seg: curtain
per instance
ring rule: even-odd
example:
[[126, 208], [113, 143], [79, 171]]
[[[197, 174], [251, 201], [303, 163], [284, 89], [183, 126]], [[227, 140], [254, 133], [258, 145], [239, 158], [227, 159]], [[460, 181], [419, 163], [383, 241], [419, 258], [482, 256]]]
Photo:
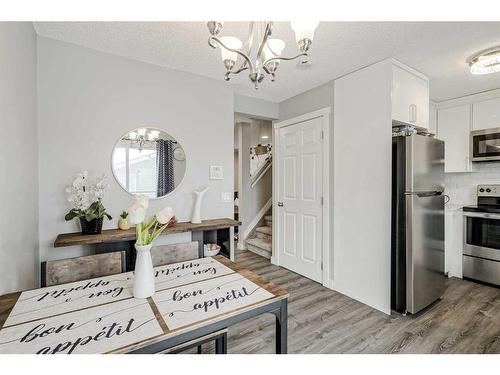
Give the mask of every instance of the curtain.
[[173, 141], [160, 139], [156, 141], [157, 163], [158, 178], [157, 189], [157, 197], [161, 197], [167, 194], [173, 190], [175, 186], [174, 182], [174, 178]]

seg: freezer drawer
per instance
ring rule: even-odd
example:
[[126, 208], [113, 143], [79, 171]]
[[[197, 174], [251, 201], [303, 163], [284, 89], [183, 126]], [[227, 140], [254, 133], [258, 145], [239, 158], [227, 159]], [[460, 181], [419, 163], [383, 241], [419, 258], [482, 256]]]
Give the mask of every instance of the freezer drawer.
[[463, 258], [463, 276], [472, 279], [497, 285], [500, 285], [500, 262], [498, 261], [491, 260], [464, 255]]
[[406, 200], [406, 306], [407, 311], [413, 314], [421, 310], [438, 299], [444, 294], [445, 286], [444, 263], [444, 195], [429, 196], [407, 195]]

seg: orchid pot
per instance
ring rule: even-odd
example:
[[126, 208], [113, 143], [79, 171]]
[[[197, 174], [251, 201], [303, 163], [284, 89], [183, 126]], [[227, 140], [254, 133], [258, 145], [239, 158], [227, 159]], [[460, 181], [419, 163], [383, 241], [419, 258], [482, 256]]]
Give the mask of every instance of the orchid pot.
[[103, 222], [103, 218], [96, 218], [89, 221], [87, 221], [84, 217], [80, 217], [81, 231], [83, 235], [86, 235], [101, 234], [102, 230]]

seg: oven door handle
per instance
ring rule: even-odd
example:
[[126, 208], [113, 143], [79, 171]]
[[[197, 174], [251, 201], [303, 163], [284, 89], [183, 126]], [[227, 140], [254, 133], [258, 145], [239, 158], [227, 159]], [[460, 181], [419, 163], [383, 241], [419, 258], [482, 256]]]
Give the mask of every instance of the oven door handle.
[[496, 219], [500, 219], [500, 214], [493, 213], [479, 212], [474, 212], [464, 211], [463, 214], [466, 217], [475, 217], [479, 218]]

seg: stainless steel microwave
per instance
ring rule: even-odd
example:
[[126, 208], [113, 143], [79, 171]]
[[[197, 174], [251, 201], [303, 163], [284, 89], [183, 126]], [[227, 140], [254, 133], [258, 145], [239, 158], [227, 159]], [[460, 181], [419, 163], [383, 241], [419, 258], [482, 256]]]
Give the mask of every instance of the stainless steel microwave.
[[490, 128], [492, 129], [479, 130], [471, 132], [470, 141], [470, 151], [471, 157], [473, 162], [490, 161], [500, 161], [500, 128]]

